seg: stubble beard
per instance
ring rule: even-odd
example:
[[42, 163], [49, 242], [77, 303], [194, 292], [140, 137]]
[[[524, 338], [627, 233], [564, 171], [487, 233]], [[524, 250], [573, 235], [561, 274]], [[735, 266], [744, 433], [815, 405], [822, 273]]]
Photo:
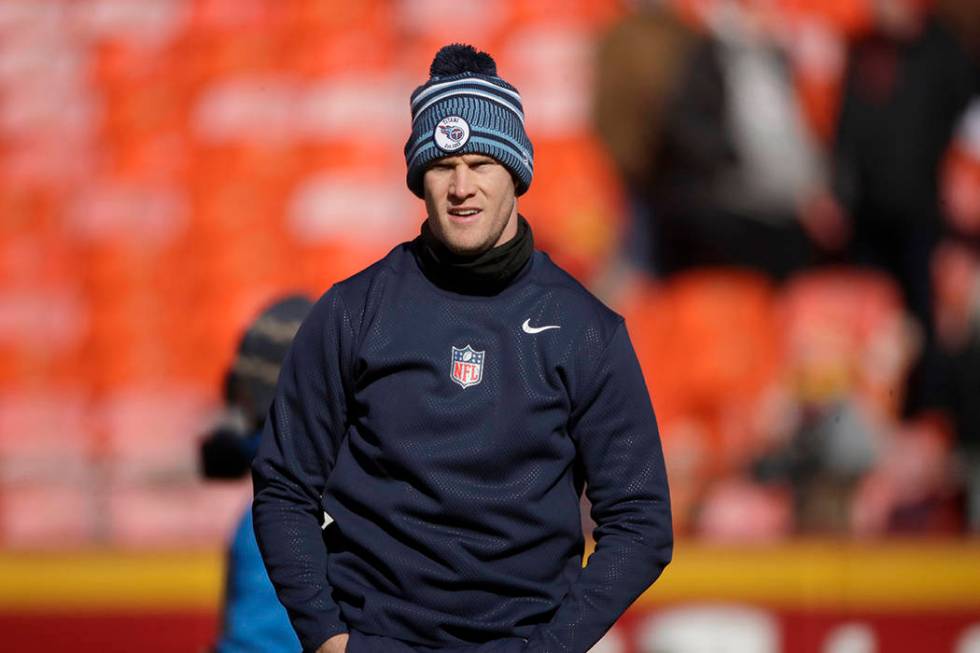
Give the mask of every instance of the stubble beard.
[[[441, 222], [430, 214], [428, 216], [431, 228], [435, 225], [434, 233], [447, 249], [456, 255], [470, 257], [477, 256], [488, 251], [496, 246], [503, 232], [507, 227], [516, 208], [516, 197], [514, 197], [506, 218], [488, 235], [485, 241], [472, 247], [459, 246], [451, 241], [448, 233], [442, 231]], [[447, 213], [447, 223], [449, 218]]]

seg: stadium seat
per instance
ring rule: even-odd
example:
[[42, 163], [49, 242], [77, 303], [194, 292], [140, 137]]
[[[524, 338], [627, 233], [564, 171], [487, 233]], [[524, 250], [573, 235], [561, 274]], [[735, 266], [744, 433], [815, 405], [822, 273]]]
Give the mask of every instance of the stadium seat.
[[626, 320], [655, 407], [671, 478], [676, 529], [682, 534], [692, 529], [693, 509], [700, 504], [712, 479], [737, 472], [762, 445], [768, 435], [763, 429], [767, 393], [779, 380], [780, 337], [774, 326], [776, 291], [764, 278], [745, 272], [729, 270], [699, 270], [658, 285], [640, 282], [619, 307]]
[[535, 167], [538, 172], [528, 193], [521, 198], [521, 210], [531, 221], [539, 247], [548, 251], [555, 260], [584, 283], [589, 283], [612, 255], [620, 237], [623, 211], [621, 191], [610, 161], [594, 138], [586, 135], [562, 139], [542, 139], [535, 142]]
[[821, 403], [850, 392], [855, 393], [883, 418], [895, 418], [901, 405], [905, 379], [918, 347], [915, 331], [903, 305], [900, 293], [895, 283], [881, 273], [860, 269], [841, 268], [804, 273], [787, 283], [780, 300], [780, 323], [786, 342], [784, 369], [792, 391], [802, 403]]
[[675, 346], [670, 349], [673, 358], [668, 364], [673, 379], [684, 386], [692, 408], [701, 405], [708, 407], [740, 402], [757, 395], [771, 380], [777, 368], [779, 351], [779, 334], [774, 325], [775, 292], [770, 284], [762, 277], [752, 273], [720, 269], [695, 271], [675, 277], [665, 287], [669, 323], [667, 337]]
[[103, 452], [116, 478], [139, 479], [164, 477], [189, 479], [196, 475], [199, 439], [209, 426], [215, 406], [206, 400], [206, 395], [189, 387], [180, 385], [171, 387], [125, 387], [108, 396], [98, 408], [98, 425], [105, 437]]
[[79, 480], [69, 481], [43, 477], [27, 482], [0, 482], [0, 546], [12, 549], [46, 550], [57, 549], [77, 549], [91, 544], [97, 533], [97, 512], [99, 508], [93, 492], [96, 484]]
[[[345, 25], [332, 24], [334, 17], [329, 23], [297, 23], [298, 27], [290, 36], [290, 46], [283, 51], [282, 62], [284, 69], [311, 81], [337, 75], [349, 75], [352, 68], [367, 73], [384, 73], [403, 61], [393, 19], [369, 19]], [[390, 13], [391, 9], [389, 4], [380, 14]]]
[[778, 542], [792, 534], [794, 523], [792, 498], [789, 492], [783, 488], [767, 488], [745, 479], [735, 477], [715, 479], [701, 500], [697, 529], [698, 535], [713, 542], [735, 544]]
[[0, 468], [4, 481], [26, 481], [33, 475], [45, 476], [49, 480], [74, 478], [85, 470], [92, 456], [92, 437], [93, 431], [86, 394], [82, 388], [69, 386], [62, 388], [45, 387], [36, 390], [23, 388], [0, 393]]
[[622, 4], [600, 0], [519, 0], [512, 3], [512, 23], [545, 23], [554, 21], [557, 14], [564, 20], [579, 22], [594, 29], [599, 29], [621, 13], [623, 9]]
[[124, 481], [113, 484], [108, 493], [109, 532], [107, 539], [115, 547], [151, 549], [216, 547], [227, 541], [243, 511], [249, 503], [251, 491], [248, 481], [232, 483], [208, 483], [184, 480], [179, 482], [148, 482]]

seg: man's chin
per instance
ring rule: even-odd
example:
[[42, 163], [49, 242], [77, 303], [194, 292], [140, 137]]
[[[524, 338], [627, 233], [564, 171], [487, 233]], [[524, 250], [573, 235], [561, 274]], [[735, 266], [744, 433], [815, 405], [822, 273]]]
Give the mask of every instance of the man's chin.
[[463, 257], [469, 257], [476, 256], [485, 252], [492, 248], [494, 243], [493, 234], [484, 233], [482, 238], [478, 232], [482, 230], [475, 224], [465, 226], [446, 224], [450, 221], [437, 221], [430, 218], [429, 222], [433, 234], [452, 254]]
[[482, 240], [478, 241], [472, 237], [476, 234], [469, 233], [465, 230], [455, 230], [450, 228], [445, 230], [440, 230], [434, 233], [437, 237], [447, 249], [455, 255], [462, 256], [473, 256], [481, 253], [489, 248]]
[[490, 249], [490, 246], [482, 243], [474, 245], [467, 243], [460, 243], [447, 240], [442, 243], [455, 255], [463, 257], [472, 257], [481, 254]]

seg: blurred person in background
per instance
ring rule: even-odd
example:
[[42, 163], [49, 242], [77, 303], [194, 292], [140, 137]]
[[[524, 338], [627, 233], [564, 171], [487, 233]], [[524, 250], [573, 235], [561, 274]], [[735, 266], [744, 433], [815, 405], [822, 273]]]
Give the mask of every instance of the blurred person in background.
[[[312, 306], [310, 300], [301, 296], [290, 296], [277, 301], [263, 311], [248, 327], [240, 341], [234, 362], [225, 379], [226, 412], [220, 423], [203, 441], [201, 447], [202, 472], [206, 478], [217, 480], [236, 480], [246, 476], [257, 449], [265, 419], [272, 402], [280, 366], [298, 328]], [[264, 567], [254, 533], [251, 506], [244, 513], [236, 529], [228, 551], [222, 627], [214, 653], [296, 653], [301, 647]]]
[[[980, 532], [980, 403], [977, 399], [980, 388], [980, 80], [974, 86], [974, 95], [960, 122], [944, 165], [942, 195], [946, 233], [933, 258], [932, 266], [935, 292], [936, 336], [947, 365], [948, 405], [956, 435], [956, 445], [966, 479], [968, 525], [973, 532]], [[980, 4], [972, 0], [938, 0], [936, 10], [943, 23], [957, 35], [974, 62], [974, 73], [980, 77]]]
[[700, 113], [691, 116], [692, 121], [702, 122], [702, 128], [698, 131], [704, 151], [692, 151], [692, 157], [712, 164], [718, 155], [729, 156], [724, 137], [716, 128], [720, 121], [714, 114], [721, 114], [720, 77], [713, 42], [692, 29], [672, 11], [658, 3], [649, 3], [616, 23], [598, 42], [594, 96], [594, 119], [596, 128], [616, 166], [629, 200], [630, 217], [621, 254], [629, 263], [654, 274], [657, 270], [657, 223], [655, 219], [650, 186], [663, 166], [661, 150], [667, 147], [661, 141], [672, 136], [665, 133], [665, 123], [690, 67], [709, 68], [710, 73], [699, 77], [705, 98]]
[[780, 301], [781, 369], [782, 409], [775, 412], [781, 417], [770, 424], [766, 451], [751, 464], [754, 479], [765, 486], [791, 491], [796, 533], [846, 534], [851, 531], [853, 501], [859, 487], [885, 456], [900, 426], [900, 398], [911, 365], [918, 352], [918, 343], [898, 287], [881, 272], [829, 268], [798, 276], [785, 285]]
[[[963, 465], [956, 458], [957, 445], [973, 439], [969, 407], [977, 397], [976, 373], [968, 352], [975, 266], [960, 243], [939, 245], [948, 229], [949, 211], [960, 203], [939, 201], [941, 164], [948, 152], [953, 131], [972, 93], [976, 92], [976, 70], [960, 40], [933, 14], [930, 3], [901, 0], [875, 1], [873, 30], [854, 44], [847, 72], [835, 151], [835, 190], [845, 210], [812, 216], [825, 219], [818, 232], [827, 246], [846, 247], [845, 259], [880, 270], [898, 285], [899, 293], [888, 312], [896, 316], [908, 308], [918, 327], [888, 344], [888, 335], [908, 330], [896, 320], [863, 329], [875, 340], [844, 356], [812, 356], [821, 366], [837, 359], [838, 389], [825, 398], [801, 396], [800, 406], [805, 428], [798, 429], [780, 454], [762, 462], [755, 471], [762, 480], [781, 478], [793, 486], [799, 530], [806, 532], [849, 532], [863, 536], [902, 533], [956, 534], [965, 527]], [[870, 272], [850, 271], [847, 286], [832, 290], [837, 302], [854, 292], [854, 304], [846, 313], [866, 321], [876, 312], [874, 298], [887, 296], [880, 282], [861, 289], [861, 276], [870, 281]], [[843, 314], [822, 327], [828, 337], [847, 325]], [[889, 364], [884, 352], [904, 352]], [[826, 341], [848, 342], [841, 332]]]
[[980, 95], [976, 95], [961, 122], [954, 144], [947, 159], [943, 188], [944, 205], [949, 232], [935, 252], [932, 268], [936, 295], [936, 336], [947, 365], [947, 402], [957, 437], [957, 447], [963, 462], [968, 494], [967, 515], [970, 528], [980, 532], [980, 402], [976, 401], [980, 393]]
[[632, 218], [623, 254], [637, 266], [659, 276], [668, 276], [696, 266], [747, 266], [780, 280], [811, 262], [815, 254], [799, 209], [825, 184], [822, 157], [802, 117], [783, 51], [757, 2], [724, 0], [705, 4], [704, 32], [695, 31], [659, 3], [651, 3], [618, 23], [601, 40], [597, 54], [596, 125], [622, 175], [631, 201]]
[[850, 236], [849, 259], [878, 268], [893, 276], [901, 287], [905, 301], [923, 331], [923, 353], [910, 379], [905, 410], [907, 415], [942, 406], [944, 374], [935, 336], [934, 301], [930, 269], [932, 257], [944, 229], [939, 199], [939, 170], [957, 121], [976, 89], [977, 70], [960, 43], [934, 15], [929, 0], [875, 0], [873, 31], [853, 45], [849, 59], [834, 152], [834, 191], [842, 209], [838, 230]]
[[[499, 76], [491, 56], [456, 43], [438, 51], [428, 80], [411, 95], [412, 131], [405, 148], [408, 188], [426, 204], [427, 218], [417, 239], [394, 248], [384, 259], [330, 289], [313, 308], [285, 359], [272, 410], [253, 467], [255, 528], [266, 565], [305, 650], [322, 652], [517, 651], [586, 653], [671, 560], [673, 540], [666, 473], [651, 401], [623, 321], [535, 248], [531, 228], [516, 206], [533, 177], [533, 155], [518, 91]], [[579, 500], [584, 487], [591, 502], [596, 546], [585, 567]]]

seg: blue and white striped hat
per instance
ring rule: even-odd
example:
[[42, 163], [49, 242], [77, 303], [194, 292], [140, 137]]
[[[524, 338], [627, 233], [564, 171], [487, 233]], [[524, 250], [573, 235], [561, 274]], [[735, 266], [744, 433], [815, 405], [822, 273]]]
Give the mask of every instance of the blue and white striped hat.
[[437, 53], [430, 68], [430, 79], [414, 91], [411, 97], [412, 132], [405, 146], [408, 188], [419, 197], [423, 197], [423, 174], [431, 162], [443, 157], [468, 153], [479, 153], [489, 155], [511, 171], [514, 176], [517, 196], [527, 191], [533, 177], [533, 148], [525, 130], [523, 108], [518, 90], [497, 75], [496, 64], [488, 54], [476, 51], [471, 45], [453, 44], [444, 47]]

